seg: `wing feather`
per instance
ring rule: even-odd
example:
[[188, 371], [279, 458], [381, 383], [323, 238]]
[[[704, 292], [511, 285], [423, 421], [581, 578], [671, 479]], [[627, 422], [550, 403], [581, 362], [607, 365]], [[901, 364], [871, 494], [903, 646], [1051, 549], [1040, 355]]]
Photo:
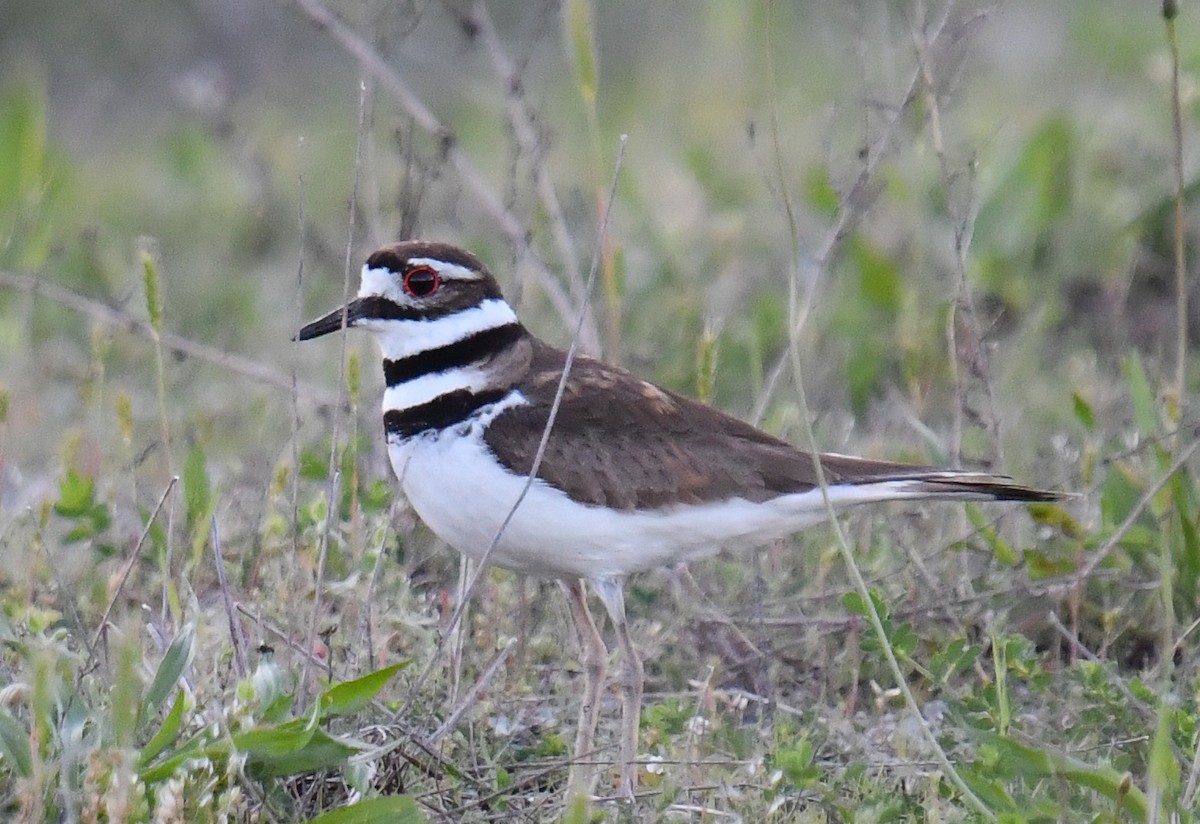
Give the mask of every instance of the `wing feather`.
[[[625, 509], [656, 509], [676, 503], [697, 504], [738, 497], [757, 502], [818, 487], [811, 454], [712, 408], [649, 383], [625, 371], [584, 356], [574, 362], [537, 477], [583, 503]], [[1013, 484], [1003, 477], [829, 454], [820, 457], [829, 484], [865, 484], [886, 481], [914, 480], [913, 491], [934, 496], [1053, 501], [1058, 495]], [[492, 421], [484, 436], [498, 460], [514, 473], [528, 474], [549, 413], [565, 359], [564, 353], [536, 341], [528, 380], [522, 387], [529, 404], [509, 408]]]

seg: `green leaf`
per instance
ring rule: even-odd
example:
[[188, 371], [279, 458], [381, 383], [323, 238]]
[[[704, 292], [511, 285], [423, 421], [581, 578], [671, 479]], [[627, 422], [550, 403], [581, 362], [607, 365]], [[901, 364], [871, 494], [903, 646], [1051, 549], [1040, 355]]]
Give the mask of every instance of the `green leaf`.
[[929, 668], [936, 683], [940, 685], [946, 683], [950, 678], [966, 671], [980, 655], [982, 648], [978, 645], [971, 645], [964, 639], [959, 638], [952, 641], [931, 656]]
[[1091, 405], [1077, 392], [1072, 392], [1074, 413], [1076, 417], [1088, 431], [1093, 431], [1095, 427], [1095, 417]]
[[591, 9], [588, 0], [568, 0], [565, 7], [565, 18], [566, 32], [580, 88], [580, 95], [590, 108], [594, 106], [598, 91], [598, 75], [593, 38]]
[[143, 748], [138, 760], [139, 770], [153, 762], [176, 738], [182, 726], [184, 709], [186, 702], [186, 697], [184, 691], [180, 689], [172, 706], [159, 729]]
[[1074, 560], [1063, 558], [1052, 558], [1043, 551], [1035, 549], [1026, 549], [1024, 553], [1024, 559], [1027, 565], [1030, 578], [1034, 580], [1039, 580], [1071, 574], [1077, 569]]
[[1105, 477], [1100, 490], [1100, 506], [1103, 525], [1114, 526], [1121, 523], [1130, 515], [1141, 496], [1145, 481], [1123, 462], [1116, 462]]
[[1087, 530], [1060, 505], [1051, 503], [1032, 503], [1027, 506], [1027, 510], [1031, 518], [1037, 523], [1054, 528], [1071, 539], [1082, 540], [1087, 534]]
[[167, 649], [144, 699], [143, 717], [147, 717], [157, 710], [176, 686], [184, 671], [192, 662], [194, 651], [195, 625], [189, 622], [182, 627]]
[[155, 335], [161, 334], [162, 324], [161, 304], [159, 294], [159, 281], [156, 262], [151, 254], [147, 251], [143, 251], [141, 255], [145, 296], [148, 319]]
[[959, 774], [977, 796], [992, 810], [1014, 809], [1016, 805], [1004, 786], [1004, 781], [996, 779], [995, 765], [984, 760], [987, 768], [982, 772], [967, 764], [959, 765]]
[[36, 199], [38, 191], [44, 184], [46, 144], [46, 93], [44, 80], [27, 75], [9, 88], [0, 104], [0, 145], [6, 148], [0, 155], [0, 207], [13, 210]]
[[364, 512], [382, 512], [388, 509], [393, 499], [393, 485], [388, 481], [378, 479], [366, 485], [360, 492], [359, 502]]
[[833, 187], [830, 181], [828, 169], [823, 164], [810, 166], [805, 176], [805, 197], [809, 205], [826, 216], [831, 217], [836, 215], [840, 200], [838, 193]]
[[352, 805], [327, 812], [311, 820], [308, 824], [424, 824], [427, 820], [411, 797], [405, 796], [383, 796], [364, 800]]
[[1181, 470], [1171, 478], [1172, 498], [1176, 505], [1182, 538], [1182, 548], [1174, 557], [1176, 572], [1175, 577], [1178, 601], [1186, 609], [1195, 603], [1198, 584], [1200, 584], [1200, 534], [1197, 529], [1196, 514], [1196, 492], [1192, 475], [1186, 470]]
[[851, 258], [859, 269], [861, 294], [864, 298], [875, 306], [886, 311], [889, 315], [894, 315], [899, 308], [903, 289], [903, 278], [895, 262], [880, 250], [857, 234], [850, 248]]
[[1158, 430], [1158, 416], [1154, 393], [1150, 386], [1139, 355], [1134, 351], [1125, 357], [1122, 364], [1122, 370], [1129, 388], [1130, 396], [1134, 409], [1134, 418], [1140, 432], [1144, 435], [1153, 435]]
[[22, 727], [5, 709], [0, 708], [0, 761], [7, 762], [12, 770], [22, 777], [27, 778], [32, 777], [32, 757], [29, 741], [29, 732]]
[[1160, 703], [1158, 711], [1158, 722], [1155, 735], [1151, 745], [1149, 761], [1149, 774], [1153, 785], [1161, 789], [1169, 796], [1176, 796], [1179, 792], [1181, 772], [1179, 763], [1171, 751], [1172, 711], [1165, 703]]
[[308, 718], [299, 718], [271, 727], [259, 727], [233, 735], [233, 741], [238, 750], [242, 751], [253, 757], [267, 759], [287, 756], [299, 751], [310, 741], [316, 729], [310, 725]]
[[1011, 775], [1032, 782], [1048, 779], [1060, 779], [1094, 790], [1114, 801], [1120, 800], [1123, 809], [1137, 821], [1146, 821], [1148, 809], [1146, 797], [1136, 785], [1132, 784], [1128, 774], [1105, 765], [1092, 765], [1076, 758], [1048, 748], [1038, 748], [1020, 743], [1011, 738], [982, 730], [977, 730], [973, 733], [996, 751], [995, 762]]
[[813, 746], [809, 739], [803, 738], [795, 748], [782, 749], [776, 753], [773, 762], [774, 766], [782, 771], [787, 781], [794, 787], [802, 789], [812, 786], [818, 779], [820, 775], [820, 770], [812, 765], [813, 755]]
[[920, 643], [920, 639], [910, 624], [902, 623], [894, 628], [889, 637], [896, 655], [902, 658], [909, 658]]
[[112, 521], [107, 505], [95, 501], [96, 488], [94, 479], [82, 476], [71, 468], [60, 481], [59, 499], [54, 504], [54, 511], [61, 516], [73, 520], [77, 523], [64, 538], [65, 542], [70, 543], [93, 537], [106, 530]]
[[74, 469], [70, 469], [60, 481], [59, 499], [54, 505], [54, 509], [57, 514], [70, 518], [80, 517], [88, 513], [95, 503], [95, 483], [93, 478], [81, 476]]
[[298, 474], [302, 479], [318, 481], [327, 479], [329, 474], [328, 451], [323, 454], [313, 450], [304, 450], [300, 453]]
[[1010, 168], [994, 170], [995, 186], [983, 192], [971, 250], [991, 251], [984, 274], [986, 284], [1020, 306], [1030, 298], [1019, 294], [1021, 279], [1012, 277], [1012, 270], [1001, 265], [1012, 256], [1032, 255], [1031, 241], [1042, 236], [1060, 220], [1070, 214], [1074, 195], [1075, 126], [1067, 117], [1048, 118], [1026, 143]]
[[332, 737], [319, 728], [310, 728], [307, 719], [297, 719], [277, 727], [251, 730], [235, 735], [233, 741], [238, 750], [246, 754], [247, 770], [257, 777], [263, 778], [288, 776], [311, 771], [336, 768], [342, 765], [348, 757], [358, 752], [358, 749]]
[[57, 247], [62, 236], [62, 227], [57, 225], [52, 207], [62, 203], [69, 172], [68, 164], [57, 162], [55, 147], [47, 138], [47, 83], [42, 72], [35, 69], [30, 61], [25, 61], [28, 65], [7, 70], [0, 96], [0, 225], [4, 240], [0, 245], [0, 263], [10, 268], [32, 271], [44, 268], [53, 248]]
[[143, 700], [143, 685], [139, 672], [143, 657], [143, 653], [140, 645], [135, 637], [126, 636], [121, 638], [116, 645], [116, 668], [115, 683], [111, 692], [112, 701], [110, 713], [112, 727], [117, 747], [131, 747], [136, 735], [139, 713]]
[[143, 765], [139, 762], [138, 776], [148, 786], [171, 777], [180, 767], [190, 759], [202, 754], [214, 760], [223, 760], [229, 756], [228, 739], [223, 739], [214, 746], [207, 730], [195, 735], [164, 758], [150, 764]]
[[859, 593], [855, 591], [845, 593], [842, 599], [843, 606], [850, 612], [861, 617], [867, 617], [868, 613], [868, 609], [864, 601]]
[[567, 808], [566, 812], [561, 820], [563, 824], [589, 824], [591, 817], [589, 813], [588, 799], [586, 794], [575, 794], [567, 800]]
[[320, 697], [321, 717], [325, 719], [336, 716], [351, 714], [368, 705], [394, 675], [409, 665], [410, 661], [405, 660], [350, 681], [340, 683], [326, 690]]
[[987, 544], [998, 561], [1010, 567], [1015, 567], [1021, 559], [1012, 546], [1002, 538], [998, 531], [984, 514], [977, 506], [969, 504], [965, 507], [967, 516], [981, 538]]
[[206, 457], [201, 444], [196, 444], [188, 454], [183, 470], [182, 478], [184, 498], [186, 503], [186, 513], [188, 526], [192, 529], [198, 521], [207, 518], [210, 511], [212, 495], [206, 469]]
[[[1142, 524], [1138, 524], [1127, 529], [1118, 545], [1132, 549], [1147, 550], [1156, 553], [1161, 550], [1163, 536], [1159, 530]], [[1096, 539], [1109, 537], [1109, 532], [1097, 533]], [[1097, 540], [1097, 546], [1105, 541]]]
[[868, 591], [875, 610], [881, 621], [886, 627], [890, 620], [890, 608], [877, 589], [872, 588]]

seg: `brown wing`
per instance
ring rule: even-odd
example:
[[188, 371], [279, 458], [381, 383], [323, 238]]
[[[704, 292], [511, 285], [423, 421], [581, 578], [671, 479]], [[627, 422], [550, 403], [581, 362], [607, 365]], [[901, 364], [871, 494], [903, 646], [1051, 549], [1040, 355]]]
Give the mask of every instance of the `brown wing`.
[[[650, 384], [625, 371], [582, 356], [575, 360], [538, 475], [579, 502], [625, 509], [652, 509], [675, 503], [700, 503], [737, 497], [758, 501], [815, 488], [818, 484], [810, 455], [741, 421], [702, 404]], [[529, 376], [521, 386], [530, 404], [503, 411], [489, 426], [484, 438], [499, 460], [515, 473], [528, 474], [554, 397], [565, 354], [536, 341]], [[883, 480], [927, 480], [929, 495], [954, 494], [1022, 498], [1018, 488], [997, 477], [964, 473], [960, 482], [945, 470], [825, 454], [821, 460], [829, 483], [864, 483]]]

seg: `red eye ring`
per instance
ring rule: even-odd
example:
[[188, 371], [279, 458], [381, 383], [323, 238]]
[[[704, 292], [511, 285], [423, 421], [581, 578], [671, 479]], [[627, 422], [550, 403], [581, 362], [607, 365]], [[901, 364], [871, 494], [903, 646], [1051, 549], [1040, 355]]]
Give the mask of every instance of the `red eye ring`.
[[410, 269], [404, 274], [403, 283], [404, 292], [410, 296], [418, 298], [428, 297], [437, 291], [440, 286], [440, 277], [437, 271], [428, 266], [417, 266]]

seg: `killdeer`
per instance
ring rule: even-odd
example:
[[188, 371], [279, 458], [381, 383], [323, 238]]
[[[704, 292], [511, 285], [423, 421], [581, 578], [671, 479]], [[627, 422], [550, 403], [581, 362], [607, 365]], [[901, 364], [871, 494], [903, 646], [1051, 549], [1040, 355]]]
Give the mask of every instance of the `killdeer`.
[[[621, 582], [631, 573], [703, 557], [730, 543], [760, 543], [827, 520], [827, 511], [814, 463], [820, 460], [833, 507], [906, 499], [1053, 501], [1061, 495], [1013, 483], [1007, 477], [826, 454], [814, 456], [730, 416], [599, 361], [581, 356], [574, 360], [536, 479], [496, 543], [490, 561], [507, 569], [559, 580], [569, 597], [571, 618], [580, 641], [586, 682], [575, 739], [575, 760], [591, 754], [608, 652], [587, 606], [584, 580], [597, 592], [614, 626], [622, 657], [623, 703], [621, 787], [632, 794], [643, 674], [626, 622]], [[365, 262], [359, 294], [348, 305], [302, 327], [296, 338], [303, 341], [353, 326], [375, 333], [384, 357], [383, 417], [390, 462], [412, 507], [435, 534], [460, 552], [477, 559], [486, 551], [524, 488], [563, 372], [566, 354], [532, 336], [522, 325], [487, 268], [472, 254], [445, 243], [408, 241], [378, 249]], [[589, 791], [594, 774], [574, 768], [569, 783], [573, 791]]]

